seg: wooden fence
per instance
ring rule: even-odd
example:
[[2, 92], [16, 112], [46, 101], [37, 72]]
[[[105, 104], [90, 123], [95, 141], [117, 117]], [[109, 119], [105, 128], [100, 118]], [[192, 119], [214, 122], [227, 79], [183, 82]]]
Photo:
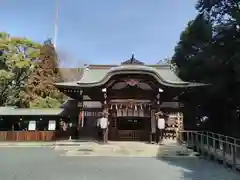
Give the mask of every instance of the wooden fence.
[[180, 143], [184, 144], [188, 147], [194, 149], [202, 155], [206, 156], [210, 159], [215, 160], [221, 162], [224, 166], [228, 166], [232, 167], [232, 169], [236, 170], [240, 170], [240, 139], [235, 138], [214, 133], [210, 132], [188, 131], [179, 131], [178, 134], [178, 139]]
[[56, 131], [0, 131], [0, 141], [51, 141], [55, 140], [64, 139], [66, 135], [67, 138], [67, 135], [62, 132]]
[[[68, 132], [52, 131], [0, 131], [0, 141], [51, 141], [64, 139], [68, 139], [70, 137], [69, 136]], [[140, 140], [147, 139], [147, 134], [143, 131], [135, 131], [119, 130], [118, 132], [119, 140]], [[166, 139], [169, 138], [174, 139], [176, 138], [176, 134], [175, 130], [166, 130], [164, 136]]]

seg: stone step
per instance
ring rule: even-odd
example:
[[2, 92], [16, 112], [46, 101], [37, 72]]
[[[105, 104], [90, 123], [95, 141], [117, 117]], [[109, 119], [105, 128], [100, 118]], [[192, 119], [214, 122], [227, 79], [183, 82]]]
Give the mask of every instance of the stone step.
[[188, 153], [187, 155], [182, 153], [183, 154], [180, 154], [176, 152], [172, 152], [166, 151], [168, 152], [149, 151], [144, 151], [138, 152], [123, 150], [125, 151], [117, 151], [113, 152], [111, 151], [107, 152], [101, 151], [68, 151], [64, 154], [67, 156], [104, 156], [125, 157], [195, 157], [195, 154], [193, 153]]
[[[126, 142], [122, 141], [118, 142], [110, 142], [107, 144], [100, 144], [96, 142], [92, 142], [72, 143], [67, 142], [66, 144], [70, 144], [69, 146], [67, 145], [63, 146], [59, 143], [60, 145], [55, 145], [55, 150], [62, 150], [65, 154], [67, 156], [115, 156], [138, 157], [155, 157], [178, 156], [188, 156], [192, 152], [186, 148], [185, 147], [178, 144], [174, 141], [166, 140], [163, 145], [149, 144], [142, 142]], [[75, 144], [75, 146], [73, 145], [71, 144]]]

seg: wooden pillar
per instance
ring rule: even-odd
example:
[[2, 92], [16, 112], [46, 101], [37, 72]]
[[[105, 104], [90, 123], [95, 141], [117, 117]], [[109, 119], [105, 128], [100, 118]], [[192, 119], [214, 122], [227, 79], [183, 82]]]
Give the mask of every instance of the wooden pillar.
[[103, 88], [102, 91], [104, 99], [103, 104], [103, 111], [106, 110], [108, 110], [108, 104], [107, 100], [108, 102], [107, 95], [107, 89], [105, 88]]
[[161, 92], [162, 94], [163, 90], [159, 88], [156, 96], [156, 108], [157, 112], [160, 112], [161, 111], [160, 106], [162, 103], [161, 96]]
[[155, 108], [150, 111], [155, 113], [153, 116], [155, 117], [152, 117], [152, 112], [151, 115], [150, 125], [149, 138], [149, 143], [153, 143], [153, 141], [156, 141], [157, 137], [157, 124], [156, 113], [159, 112], [160, 110], [160, 95], [159, 91], [156, 95], [156, 99], [154, 107]]
[[78, 103], [79, 111], [78, 124], [77, 129], [78, 127], [78, 139], [80, 138], [81, 134], [82, 130], [83, 132], [84, 124], [84, 118], [83, 103], [83, 92], [81, 89], [79, 93], [80, 93], [79, 105]]
[[[160, 93], [164, 92], [163, 91], [163, 90], [159, 88], [156, 96], [156, 106], [155, 104], [156, 108], [156, 113], [159, 113], [161, 111], [160, 106], [162, 102], [160, 97]], [[154, 133], [155, 135], [155, 140], [156, 142], [159, 137], [156, 136], [159, 136], [158, 131], [157, 133], [158, 129], [158, 125], [157, 122], [158, 118], [156, 115], [156, 119], [154, 120], [156, 120], [155, 125], [156, 126], [155, 129], [156, 132]]]
[[[159, 138], [158, 135], [159, 137], [158, 128], [158, 123], [157, 125], [158, 119], [158, 117], [155, 113], [155, 134], [154, 132], [155, 136], [155, 142], [157, 142]], [[156, 96], [156, 102], [155, 107], [156, 109], [156, 113], [159, 113], [160, 111], [160, 93], [158, 92]]]
[[156, 134], [156, 108], [154, 105], [152, 110], [151, 108], [151, 114], [150, 125], [150, 129], [151, 127], [149, 134], [150, 132], [149, 137], [149, 141], [151, 144], [154, 140], [155, 142]]
[[[103, 114], [108, 114], [108, 109], [109, 111], [108, 107], [108, 103], [107, 92], [107, 88], [103, 88], [102, 91], [104, 99], [103, 104]], [[103, 133], [107, 133], [106, 134], [102, 136], [106, 136], [107, 139], [106, 140], [107, 143], [109, 137], [108, 137], [109, 135], [108, 130], [109, 132], [109, 127], [107, 127], [107, 130]], [[108, 116], [107, 118], [109, 118]]]

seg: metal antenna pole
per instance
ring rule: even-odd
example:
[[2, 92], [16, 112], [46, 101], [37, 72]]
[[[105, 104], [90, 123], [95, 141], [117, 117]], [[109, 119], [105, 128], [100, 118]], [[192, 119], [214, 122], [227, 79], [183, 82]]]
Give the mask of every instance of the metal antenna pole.
[[55, 15], [54, 30], [54, 35], [53, 44], [56, 49], [57, 40], [58, 30], [58, 23], [59, 9], [59, 0], [56, 0], [56, 8]]

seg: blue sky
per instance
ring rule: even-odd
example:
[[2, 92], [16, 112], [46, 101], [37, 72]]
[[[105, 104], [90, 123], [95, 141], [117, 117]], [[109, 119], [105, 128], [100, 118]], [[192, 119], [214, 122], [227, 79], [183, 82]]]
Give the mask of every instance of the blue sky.
[[[188, 21], [194, 18], [196, 14], [195, 5], [196, 0], [100, 0], [59, 0], [60, 9], [59, 10], [59, 26], [57, 44], [58, 51], [65, 60], [65, 66], [74, 67], [79, 66], [83, 63], [98, 64], [117, 64], [131, 57], [133, 51], [137, 60], [150, 64], [154, 64], [160, 60], [172, 56], [174, 48], [179, 38], [181, 31], [185, 28]], [[6, 31], [15, 36], [23, 36], [38, 41], [42, 42], [49, 37], [53, 37], [54, 27], [55, 0], [1, 0], [0, 20], [1, 22], [0, 31]]]

